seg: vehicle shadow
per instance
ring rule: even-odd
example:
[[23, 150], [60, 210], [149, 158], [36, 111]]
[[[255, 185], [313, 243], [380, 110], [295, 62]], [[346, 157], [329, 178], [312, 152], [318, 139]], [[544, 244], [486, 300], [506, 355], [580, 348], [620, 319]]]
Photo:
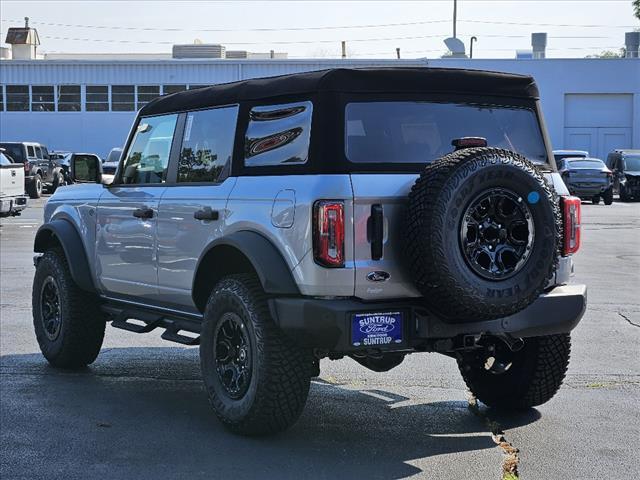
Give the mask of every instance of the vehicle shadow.
[[[200, 379], [197, 350], [181, 348], [119, 348], [104, 350], [94, 365], [79, 372], [66, 372], [50, 368], [39, 354], [0, 356], [1, 387], [0, 392], [0, 477], [5, 478], [27, 477], [32, 478], [282, 478], [403, 478], [423, 471], [410, 463], [428, 457], [495, 448], [484, 419], [468, 409], [465, 401], [437, 401], [422, 403], [391, 392], [338, 385], [314, 378], [306, 408], [297, 424], [287, 432], [272, 437], [246, 438], [228, 433], [217, 420], [208, 405]], [[528, 414], [501, 419], [504, 428], [533, 423], [541, 416], [532, 409]]]

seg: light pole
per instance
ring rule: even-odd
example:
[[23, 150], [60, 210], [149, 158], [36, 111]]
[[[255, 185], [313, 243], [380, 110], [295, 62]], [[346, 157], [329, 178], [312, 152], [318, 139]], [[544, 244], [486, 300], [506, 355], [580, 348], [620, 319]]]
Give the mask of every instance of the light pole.
[[470, 40], [470, 59], [474, 58], [473, 57], [473, 46], [474, 42], [477, 42], [477, 38], [478, 37], [472, 36]]
[[453, 0], [453, 38], [456, 38], [456, 30], [457, 12], [457, 0]]

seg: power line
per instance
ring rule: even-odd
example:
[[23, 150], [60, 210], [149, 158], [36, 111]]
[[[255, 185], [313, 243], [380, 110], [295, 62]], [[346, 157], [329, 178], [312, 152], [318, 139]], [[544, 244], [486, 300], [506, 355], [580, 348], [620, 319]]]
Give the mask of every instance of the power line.
[[544, 23], [529, 23], [515, 22], [495, 21], [473, 20], [457, 20], [460, 22], [472, 23], [487, 24], [505, 25], [526, 26], [538, 26], [561, 27], [570, 27], [593, 28], [637, 28], [639, 25], [613, 25], [591, 24], [566, 24]]
[[[191, 27], [187, 28], [133, 27], [126, 26], [104, 25], [69, 24], [31, 21], [29, 22], [34, 25], [39, 25], [59, 27], [84, 28], [115, 30], [140, 31], [177, 32], [254, 32], [287, 31], [337, 30], [342, 29], [357, 29], [406, 26], [423, 25], [450, 22], [445, 19], [443, 20], [436, 20], [381, 24], [350, 25], [334, 26], [301, 27], [261, 28], [242, 28], [238, 29], [208, 28]], [[23, 20], [10, 20], [2, 19], [1, 22], [20, 23]]]
[[[388, 27], [409, 26], [443, 23], [448, 23], [451, 19], [439, 19], [411, 22], [406, 22], [379, 24], [347, 25], [333, 26], [299, 27], [255, 28], [231, 28], [233, 29], [200, 27], [179, 28], [171, 27], [147, 27], [111, 25], [71, 24], [47, 22], [31, 21], [32, 24], [59, 27], [116, 30], [172, 32], [262, 32], [332, 30], [376, 28]], [[526, 26], [567, 27], [594, 28], [637, 28], [637, 25], [615, 25], [593, 24], [570, 24], [548, 23], [516, 22], [479, 20], [458, 20], [459, 22], [470, 23], [503, 25]], [[10, 19], [1, 19], [2, 22], [19, 24], [24, 20]]]
[[[117, 39], [93, 38], [67, 37], [57, 36], [41, 35], [42, 39], [73, 41], [125, 44], [173, 45], [177, 42], [174, 41], [160, 41]], [[329, 40], [304, 40], [272, 41], [268, 40], [256, 42], [232, 42], [218, 41], [216, 42], [229, 46], [251, 46], [313, 44], [337, 44], [342, 40], [334, 39]], [[417, 40], [435, 38], [442, 38], [446, 37], [446, 33], [436, 34], [414, 36], [358, 38], [344, 40], [348, 43], [369, 42], [377, 42], [405, 40]], [[551, 36], [552, 39], [610, 39], [610, 36]], [[483, 38], [529, 38], [528, 35], [520, 35], [486, 34], [488, 35], [477, 35]]]

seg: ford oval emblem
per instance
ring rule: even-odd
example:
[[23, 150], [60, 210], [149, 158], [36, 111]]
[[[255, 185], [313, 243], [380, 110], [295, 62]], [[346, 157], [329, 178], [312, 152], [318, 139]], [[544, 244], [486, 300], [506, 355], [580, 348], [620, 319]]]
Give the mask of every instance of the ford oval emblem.
[[390, 278], [390, 274], [388, 272], [382, 271], [372, 271], [367, 274], [367, 279], [372, 282], [381, 282], [386, 281]]

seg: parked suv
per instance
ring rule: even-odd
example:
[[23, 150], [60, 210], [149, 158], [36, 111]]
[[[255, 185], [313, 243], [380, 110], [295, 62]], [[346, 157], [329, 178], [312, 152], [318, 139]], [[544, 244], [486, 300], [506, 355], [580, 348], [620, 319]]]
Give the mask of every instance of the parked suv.
[[[44, 223], [35, 238], [36, 268], [33, 290], [33, 320], [40, 349], [51, 364], [61, 368], [82, 367], [97, 359], [106, 324], [141, 334], [161, 327], [163, 339], [199, 346], [203, 378], [214, 412], [230, 430], [244, 434], [273, 433], [292, 425], [303, 410], [312, 377], [319, 375], [319, 359], [348, 357], [379, 373], [397, 367], [409, 353], [436, 352], [455, 358], [469, 388], [488, 406], [509, 409], [527, 408], [547, 402], [559, 389], [569, 362], [570, 331], [579, 323], [586, 306], [586, 286], [568, 285], [574, 253], [580, 245], [580, 200], [569, 195], [557, 171], [543, 124], [535, 82], [528, 76], [454, 69], [339, 69], [244, 81], [165, 96], [142, 107], [126, 143], [114, 181], [111, 185], [77, 184], [56, 192], [46, 204]], [[100, 182], [99, 168], [88, 160], [70, 165], [75, 181]]]
[[6, 153], [12, 157], [16, 163], [20, 163], [24, 165], [25, 178], [25, 187], [27, 192], [32, 199], [39, 198], [45, 189], [52, 194], [64, 181], [64, 174], [60, 166], [55, 159], [51, 158], [48, 152], [47, 147], [38, 143], [30, 142], [2, 142], [0, 147], [5, 149]]
[[638, 200], [640, 197], [640, 150], [627, 150], [619, 149], [610, 153], [607, 158], [607, 166], [613, 173], [613, 185], [614, 191], [618, 193], [621, 201], [628, 201], [632, 199]]

